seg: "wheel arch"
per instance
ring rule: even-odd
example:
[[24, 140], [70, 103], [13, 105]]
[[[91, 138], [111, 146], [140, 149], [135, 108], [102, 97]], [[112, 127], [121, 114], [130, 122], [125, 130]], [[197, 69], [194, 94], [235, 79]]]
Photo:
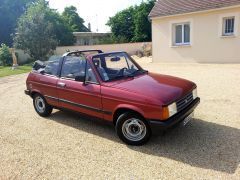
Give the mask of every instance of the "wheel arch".
[[137, 108], [133, 106], [121, 106], [115, 109], [117, 110], [114, 111], [113, 118], [113, 123], [115, 127], [117, 120], [120, 115], [126, 112], [131, 112], [136, 114], [140, 116], [146, 120], [144, 116], [144, 112], [138, 108]]
[[30, 95], [32, 98], [37, 94], [44, 96], [40, 93], [40, 92], [36, 90], [32, 90], [30, 94]]

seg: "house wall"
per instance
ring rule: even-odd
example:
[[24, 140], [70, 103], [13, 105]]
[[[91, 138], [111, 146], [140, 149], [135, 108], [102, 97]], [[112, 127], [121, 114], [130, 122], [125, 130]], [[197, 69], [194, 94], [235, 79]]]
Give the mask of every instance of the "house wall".
[[[236, 8], [207, 12], [195, 13], [187, 15], [183, 15], [161, 18], [156, 18], [152, 19], [153, 47], [153, 62], [190, 62], [213, 63], [240, 63], [240, 7]], [[183, 46], [177, 47], [172, 45], [172, 23], [184, 22], [187, 21], [191, 23], [191, 45], [187, 46]], [[236, 27], [237, 33], [235, 37], [221, 37], [222, 27], [222, 18], [226, 16], [230, 16], [232, 15], [236, 15]]]

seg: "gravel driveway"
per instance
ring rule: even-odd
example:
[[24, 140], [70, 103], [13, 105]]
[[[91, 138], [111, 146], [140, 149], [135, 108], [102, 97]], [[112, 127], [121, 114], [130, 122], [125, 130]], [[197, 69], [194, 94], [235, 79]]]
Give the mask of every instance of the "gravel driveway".
[[162, 136], [154, 136], [147, 145], [140, 147], [133, 147], [123, 144], [115, 134], [113, 127], [104, 123], [83, 118], [73, 113], [56, 111], [48, 118], [41, 118], [35, 112], [30, 98], [24, 95], [26, 75], [19, 75], [0, 79], [0, 179], [117, 179], [215, 179], [240, 179], [240, 65], [219, 65], [197, 64], [161, 64], [141, 63], [143, 67], [151, 71], [183, 77], [195, 81], [198, 85], [198, 92], [202, 99], [201, 103], [195, 113], [195, 119], [185, 127], [176, 128]]

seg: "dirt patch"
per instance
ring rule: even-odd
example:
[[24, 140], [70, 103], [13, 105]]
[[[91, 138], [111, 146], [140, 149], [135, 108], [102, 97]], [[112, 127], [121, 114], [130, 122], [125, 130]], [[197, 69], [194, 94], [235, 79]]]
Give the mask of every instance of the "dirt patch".
[[150, 71], [177, 76], [191, 80], [198, 84], [198, 93], [201, 98], [201, 104], [196, 110], [194, 120], [184, 128], [178, 128], [162, 136], [154, 136], [146, 146], [138, 147], [133, 147], [123, 144], [115, 134], [113, 127], [101, 122], [94, 121], [69, 112], [54, 111], [50, 118], [41, 118], [35, 113], [31, 99], [24, 94], [26, 75], [20, 75], [7, 78], [0, 78], [0, 152], [0, 179], [92, 179], [96, 178], [101, 179], [210, 179], [240, 179], [240, 169], [239, 165], [240, 159], [240, 93], [239, 89], [240, 81], [240, 65], [219, 65], [197, 64], [153, 64], [150, 57], [148, 62], [142, 59], [136, 59], [144, 68]]

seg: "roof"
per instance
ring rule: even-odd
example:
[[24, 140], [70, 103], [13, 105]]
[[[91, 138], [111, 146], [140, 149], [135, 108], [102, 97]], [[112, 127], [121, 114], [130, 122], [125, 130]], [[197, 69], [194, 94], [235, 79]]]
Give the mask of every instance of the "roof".
[[149, 15], [150, 18], [157, 17], [161, 17], [175, 15], [189, 13], [195, 12], [208, 10], [215, 9], [223, 8], [238, 5], [240, 5], [240, 0], [158, 0], [155, 4], [155, 5]]

